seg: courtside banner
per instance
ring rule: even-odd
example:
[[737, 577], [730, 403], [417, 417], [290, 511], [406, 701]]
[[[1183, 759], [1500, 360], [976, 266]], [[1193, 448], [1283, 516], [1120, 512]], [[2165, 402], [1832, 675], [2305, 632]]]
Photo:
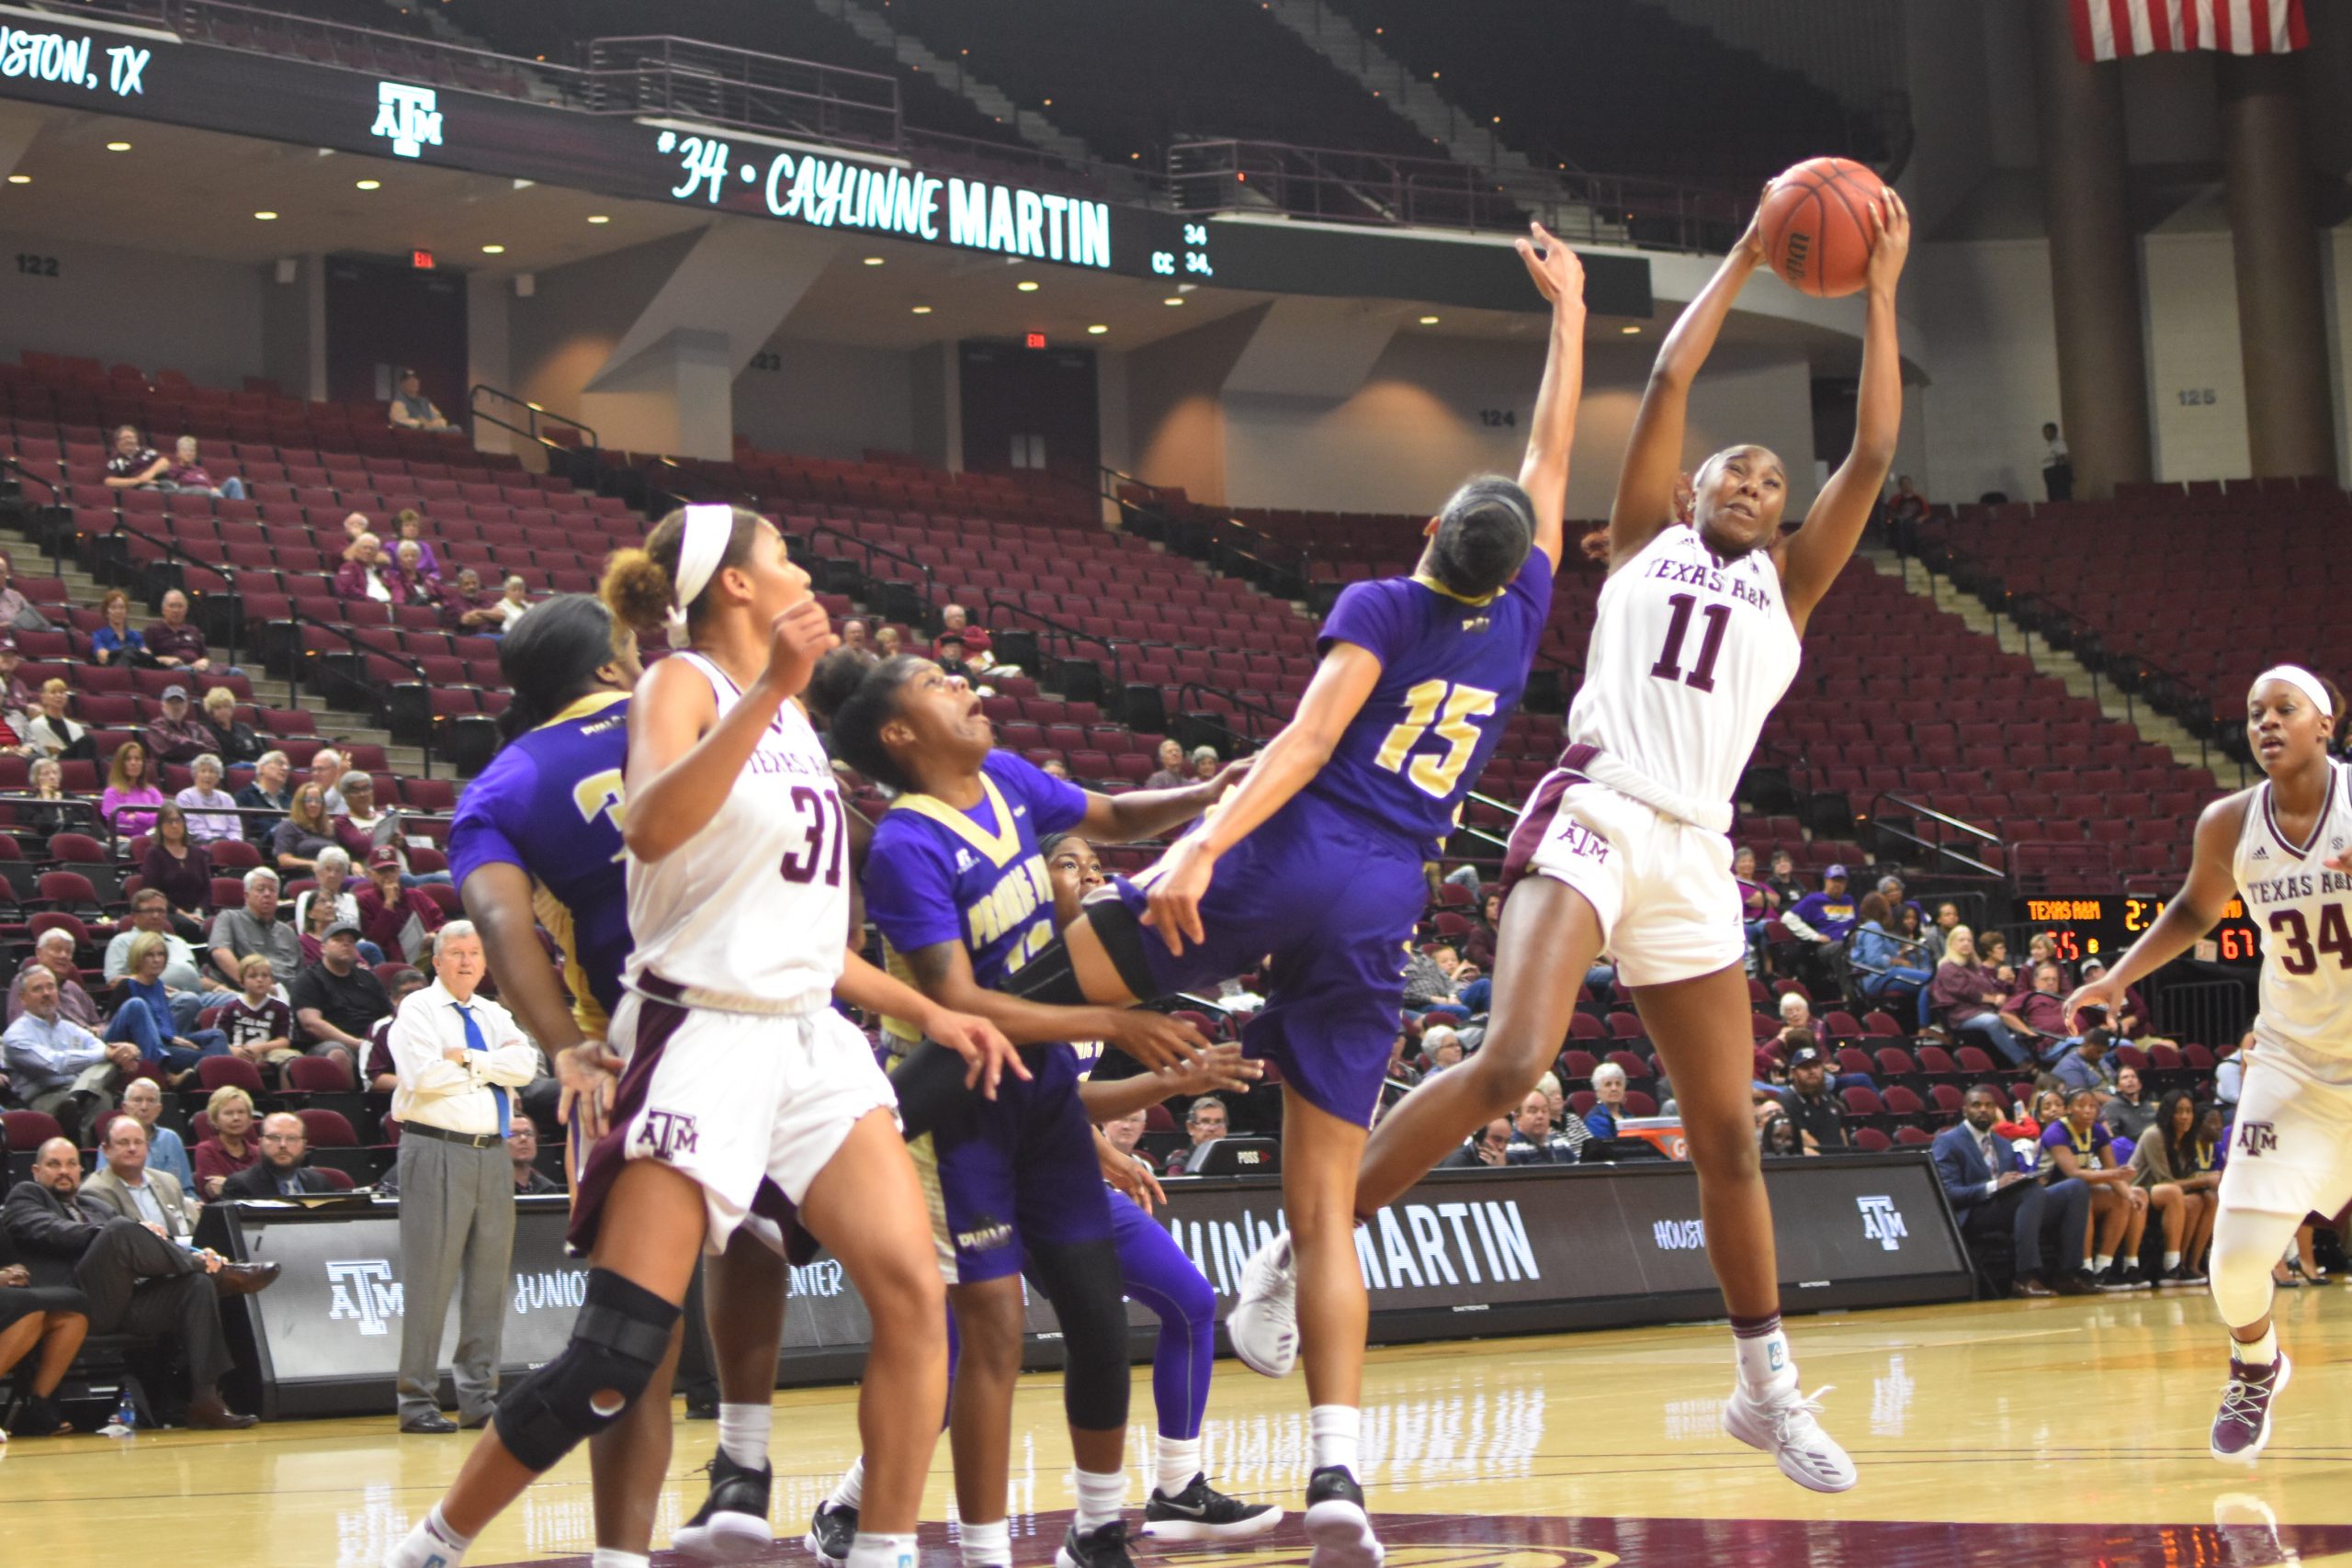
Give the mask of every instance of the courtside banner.
[[[1374, 1340], [1423, 1339], [1641, 1325], [1720, 1314], [1691, 1170], [1682, 1163], [1438, 1172], [1356, 1233]], [[265, 1416], [391, 1412], [404, 1303], [395, 1204], [319, 1211], [254, 1203], [209, 1210], [208, 1241], [240, 1258], [279, 1262], [284, 1273], [271, 1291], [223, 1303], [245, 1389]], [[1924, 1153], [1769, 1162], [1767, 1168], [1787, 1309], [1797, 1311], [1964, 1299], [1972, 1289], [1968, 1263], [1930, 1163]], [[510, 1376], [548, 1360], [562, 1349], [585, 1288], [586, 1264], [563, 1254], [564, 1199], [521, 1199], [501, 1356]], [[1169, 1205], [1157, 1215], [1216, 1289], [1220, 1317], [1230, 1308], [1246, 1257], [1280, 1225], [1278, 1180], [1204, 1178], [1168, 1182]], [[870, 1331], [866, 1312], [839, 1263], [828, 1256], [793, 1271], [779, 1382], [825, 1382], [856, 1375]], [[1060, 1340], [1048, 1305], [1030, 1292], [1031, 1366], [1057, 1363]], [[1130, 1303], [1139, 1356], [1148, 1355], [1156, 1319]], [[445, 1359], [457, 1330], [453, 1305], [445, 1330]]]

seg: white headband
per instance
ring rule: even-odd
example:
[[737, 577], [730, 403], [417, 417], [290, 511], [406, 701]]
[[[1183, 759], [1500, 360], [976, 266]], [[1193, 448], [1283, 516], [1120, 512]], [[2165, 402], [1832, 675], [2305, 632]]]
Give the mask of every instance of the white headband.
[[685, 507], [678, 567], [673, 581], [673, 604], [666, 614], [668, 644], [675, 649], [688, 646], [687, 612], [719, 567], [732, 536], [733, 509], [728, 504], [695, 504]]
[[2256, 677], [2252, 686], [2257, 687], [2267, 681], [2278, 681], [2292, 686], [2308, 698], [2324, 718], [2332, 718], [2334, 705], [2319, 677], [2300, 666], [2290, 664], [2280, 664], [2267, 670]]

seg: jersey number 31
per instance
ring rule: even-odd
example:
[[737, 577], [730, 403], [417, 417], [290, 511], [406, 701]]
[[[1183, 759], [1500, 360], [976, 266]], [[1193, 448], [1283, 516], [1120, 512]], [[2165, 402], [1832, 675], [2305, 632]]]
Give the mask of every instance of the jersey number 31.
[[[1406, 716], [1390, 732], [1374, 760], [1380, 768], [1401, 773], [1424, 793], [1442, 800], [1451, 798], [1482, 736], [1473, 721], [1494, 715], [1498, 694], [1432, 679], [1409, 688], [1405, 695]], [[1442, 756], [1430, 752], [1406, 760], [1423, 737], [1432, 730], [1449, 745]]]

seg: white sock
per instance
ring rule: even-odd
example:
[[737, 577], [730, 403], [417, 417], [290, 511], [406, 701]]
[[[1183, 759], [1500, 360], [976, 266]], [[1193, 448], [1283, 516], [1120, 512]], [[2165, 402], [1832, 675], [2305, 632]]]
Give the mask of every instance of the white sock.
[[828, 1508], [856, 1508], [861, 1506], [864, 1468], [862, 1453], [843, 1474], [825, 1501]]
[[774, 1407], [769, 1403], [734, 1404], [722, 1402], [718, 1408], [718, 1444], [722, 1452], [734, 1463], [755, 1471], [767, 1467]]
[[2180, 1267], [2181, 1252], [2175, 1250], [2167, 1250], [2163, 1253], [2164, 1268], [2168, 1273]]
[[2276, 1365], [2280, 1354], [2274, 1323], [2258, 1340], [2251, 1342], [2233, 1341], [2233, 1354], [2237, 1360], [2250, 1368], [2265, 1368]]
[[1760, 1393], [1775, 1386], [1793, 1382], [1795, 1376], [1793, 1359], [1780, 1316], [1776, 1314], [1746, 1329], [1735, 1329], [1736, 1358], [1740, 1382], [1750, 1393]]
[[1011, 1568], [1012, 1559], [1008, 1520], [1001, 1519], [988, 1523], [963, 1522], [960, 1527], [960, 1560], [965, 1568]]
[[650, 1568], [650, 1557], [646, 1554], [599, 1547], [592, 1554], [591, 1568]]
[[849, 1568], [916, 1568], [918, 1558], [916, 1535], [912, 1534], [879, 1534], [861, 1530], [856, 1533], [847, 1562]]
[[1358, 1468], [1361, 1412], [1357, 1407], [1334, 1404], [1317, 1404], [1310, 1409], [1310, 1432], [1312, 1447], [1311, 1471], [1336, 1466], [1346, 1469], [1352, 1476]]
[[1171, 1498], [1180, 1494], [1201, 1470], [1202, 1439], [1198, 1437], [1189, 1439], [1173, 1438], [1163, 1434], [1158, 1438], [1156, 1452], [1157, 1489], [1161, 1495]]
[[2112, 1255], [2095, 1255], [2092, 1265], [2094, 1271], [2102, 1274], [2107, 1272], [2114, 1261]]
[[1095, 1473], [1078, 1469], [1073, 1472], [1077, 1503], [1074, 1525], [1082, 1534], [1116, 1520], [1120, 1516], [1125, 1495], [1127, 1477], [1123, 1467], [1108, 1473]]
[[440, 1505], [436, 1503], [395, 1550], [390, 1561], [406, 1568], [423, 1568], [437, 1560], [446, 1568], [458, 1568], [473, 1538], [458, 1536], [444, 1520]]

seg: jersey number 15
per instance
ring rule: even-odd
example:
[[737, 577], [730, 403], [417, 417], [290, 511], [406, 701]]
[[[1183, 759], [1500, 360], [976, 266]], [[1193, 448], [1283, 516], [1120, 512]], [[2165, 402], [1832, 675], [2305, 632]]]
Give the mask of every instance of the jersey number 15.
[[[1426, 794], [1442, 800], [1451, 797], [1482, 737], [1474, 721], [1494, 716], [1498, 694], [1432, 679], [1409, 688], [1405, 696], [1406, 714], [1403, 721], [1393, 728], [1374, 761], [1380, 768], [1400, 773]], [[1424, 736], [1432, 730], [1449, 745], [1442, 756], [1430, 752], [1406, 760]]]

